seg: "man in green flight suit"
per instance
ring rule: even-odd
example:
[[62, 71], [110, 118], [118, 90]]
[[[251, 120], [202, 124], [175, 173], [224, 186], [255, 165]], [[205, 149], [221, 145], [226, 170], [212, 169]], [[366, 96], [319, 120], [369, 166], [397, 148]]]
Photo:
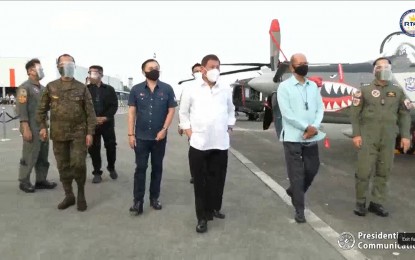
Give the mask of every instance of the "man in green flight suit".
[[370, 174], [373, 172], [372, 200], [367, 210], [379, 216], [386, 217], [390, 214], [383, 206], [387, 193], [387, 185], [393, 162], [396, 136], [400, 133], [401, 139], [401, 147], [405, 152], [409, 149], [410, 143], [410, 126], [411, 120], [409, 112], [411, 105], [410, 101], [406, 97], [402, 88], [398, 85], [392, 83], [392, 77], [391, 62], [387, 58], [381, 57], [373, 62], [374, 69], [373, 71], [375, 78], [370, 84], [363, 84], [361, 89], [354, 91], [351, 109], [351, 120], [353, 131], [353, 144], [358, 150], [358, 160], [357, 170], [355, 178], [356, 184], [356, 208], [353, 212], [359, 216], [366, 216], [366, 194], [369, 187]]
[[46, 121], [47, 113], [50, 109], [50, 139], [53, 140], [53, 149], [60, 177], [65, 193], [65, 199], [58, 205], [58, 209], [65, 209], [75, 204], [75, 197], [72, 190], [72, 182], [74, 178], [78, 187], [77, 209], [85, 212], [87, 205], [85, 198], [84, 189], [86, 178], [86, 162], [87, 148], [91, 146], [96, 124], [96, 118], [90, 93], [86, 86], [74, 78], [75, 64], [73, 57], [67, 54], [63, 54], [57, 60], [57, 65], [61, 78], [47, 84], [39, 105], [36, 119], [40, 126], [40, 138], [44, 140], [48, 137]]
[[[43, 69], [39, 60], [37, 59], [32, 59], [25, 64], [28, 80], [23, 83], [18, 87], [16, 108], [20, 119], [20, 129], [23, 139], [23, 144], [22, 155], [19, 167], [19, 188], [26, 193], [31, 193], [35, 192], [35, 189], [53, 189], [58, 185], [54, 182], [51, 182], [46, 179], [47, 177], [49, 166], [48, 158], [49, 150], [49, 140], [41, 141], [39, 137], [39, 126], [35, 121], [37, 107], [44, 87], [40, 84], [40, 80], [44, 77]], [[36, 174], [36, 179], [35, 186], [32, 185], [30, 181], [30, 175], [34, 167]]]

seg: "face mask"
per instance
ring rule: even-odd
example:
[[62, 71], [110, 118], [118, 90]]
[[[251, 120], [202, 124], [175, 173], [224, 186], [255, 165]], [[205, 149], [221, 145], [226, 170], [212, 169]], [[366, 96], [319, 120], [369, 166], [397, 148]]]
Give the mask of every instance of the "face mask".
[[75, 64], [72, 62], [68, 62], [70, 63], [64, 63], [63, 66], [58, 68], [59, 72], [62, 77], [72, 78], [74, 77], [75, 69]]
[[220, 75], [220, 73], [218, 69], [214, 69], [207, 71], [207, 72], [206, 76], [209, 81], [213, 83], [217, 81]]
[[379, 68], [375, 67], [374, 70], [374, 75], [377, 80], [385, 81], [389, 81], [392, 80], [392, 71], [390, 66], [386, 66], [388, 67], [383, 67]]
[[202, 73], [200, 72], [197, 72], [193, 73], [193, 75], [195, 79], [199, 79], [202, 78]]
[[298, 66], [294, 68], [294, 72], [299, 75], [304, 77], [305, 76], [307, 75], [308, 71], [308, 65], [302, 65]]
[[149, 72], [145, 72], [145, 75], [147, 79], [154, 81], [158, 80], [158, 79], [160, 75], [160, 71], [156, 70], [152, 70]]
[[36, 71], [38, 79], [39, 80], [43, 79], [45, 75], [44, 76], [43, 68], [40, 66], [36, 66]]
[[93, 79], [99, 79], [100, 75], [100, 74], [101, 73], [97, 72], [92, 71], [90, 74], [90, 78]]

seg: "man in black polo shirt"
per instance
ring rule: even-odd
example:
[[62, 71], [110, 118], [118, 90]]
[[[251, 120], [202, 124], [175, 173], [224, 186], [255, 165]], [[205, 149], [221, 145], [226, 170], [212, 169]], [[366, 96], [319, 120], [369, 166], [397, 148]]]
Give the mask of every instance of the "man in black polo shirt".
[[128, 129], [129, 145], [135, 151], [136, 159], [136, 167], [134, 177], [134, 204], [130, 209], [131, 214], [137, 215], [143, 213], [143, 204], [145, 192], [145, 182], [149, 156], [151, 155], [151, 162], [150, 205], [157, 210], [161, 210], [162, 206], [159, 200], [161, 179], [162, 179], [163, 160], [165, 152], [167, 137], [167, 130], [171, 123], [174, 115], [177, 104], [172, 86], [158, 80], [160, 73], [160, 67], [158, 62], [153, 59], [148, 59], [142, 65], [142, 73], [146, 77], [146, 81], [134, 86], [131, 90], [128, 103], [129, 107], [128, 114]]
[[102, 83], [103, 72], [103, 68], [97, 65], [93, 65], [89, 69], [88, 73], [90, 82], [87, 86], [91, 94], [97, 120], [97, 125], [95, 130], [95, 134], [93, 138], [93, 143], [88, 151], [91, 157], [94, 170], [93, 171], [94, 177], [92, 181], [94, 183], [100, 183], [102, 180], [101, 176], [103, 172], [101, 169], [102, 165], [101, 154], [101, 135], [104, 140], [104, 145], [106, 149], [107, 161], [107, 170], [109, 171], [111, 179], [117, 179], [118, 175], [115, 169], [116, 153], [116, 140], [114, 126], [114, 116], [118, 108], [118, 99], [114, 89], [112, 86]]

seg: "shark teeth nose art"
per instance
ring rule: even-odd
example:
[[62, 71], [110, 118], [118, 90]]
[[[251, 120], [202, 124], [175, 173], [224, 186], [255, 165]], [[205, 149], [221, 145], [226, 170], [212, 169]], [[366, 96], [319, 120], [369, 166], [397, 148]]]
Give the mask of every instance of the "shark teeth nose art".
[[323, 100], [325, 111], [334, 112], [349, 107], [352, 103], [352, 98], [351, 94], [355, 88], [344, 83], [334, 82], [323, 82], [323, 86], [320, 89], [321, 95]]

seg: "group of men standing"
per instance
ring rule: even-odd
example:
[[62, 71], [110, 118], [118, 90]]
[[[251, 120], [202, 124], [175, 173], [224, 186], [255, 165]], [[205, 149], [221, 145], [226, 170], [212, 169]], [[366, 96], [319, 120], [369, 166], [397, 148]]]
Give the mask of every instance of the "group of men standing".
[[[115, 92], [112, 87], [101, 82], [103, 74], [103, 67], [95, 65], [90, 67], [89, 72], [91, 83], [87, 86], [74, 78], [75, 68], [75, 59], [66, 53], [57, 58], [57, 67], [61, 77], [43, 87], [40, 82], [44, 75], [41, 63], [38, 59], [32, 59], [26, 65], [26, 69], [29, 79], [18, 88], [17, 95], [17, 110], [20, 117], [20, 128], [23, 138], [23, 147], [19, 170], [20, 189], [25, 192], [32, 193], [37, 189], [54, 189], [58, 184], [47, 180], [49, 165], [48, 157], [49, 145], [49, 136], [53, 143], [53, 149], [61, 182], [65, 193], [65, 199], [58, 205], [58, 209], [65, 209], [77, 203], [78, 211], [85, 211], [87, 207], [85, 196], [86, 168], [86, 155], [89, 150], [94, 168], [94, 183], [101, 182], [101, 157], [100, 152], [101, 136], [103, 136], [107, 152], [108, 170], [112, 179], [117, 179], [117, 173], [114, 167], [116, 156], [116, 143], [114, 127], [114, 116], [118, 108], [118, 100]], [[34, 187], [30, 181], [30, 175], [34, 167], [36, 174], [36, 181]], [[73, 179], [76, 183], [78, 188], [77, 200], [72, 189]], [[50, 119], [47, 115], [50, 110]], [[49, 129], [48, 118], [51, 124]]]
[[[102, 182], [101, 139], [102, 135], [107, 154], [107, 169], [112, 179], [117, 179], [118, 175], [115, 169], [116, 153], [116, 141], [114, 127], [114, 116], [118, 107], [118, 100], [114, 88], [102, 83], [103, 67], [96, 65], [89, 67], [89, 85], [85, 85], [74, 78], [75, 59], [67, 53], [57, 58], [57, 67], [61, 77], [43, 87], [39, 82], [44, 76], [40, 61], [34, 58], [25, 65], [29, 79], [18, 88], [17, 106], [20, 117], [20, 128], [23, 138], [23, 151], [19, 172], [20, 189], [26, 192], [33, 192], [37, 189], [54, 189], [58, 184], [47, 180], [49, 137], [53, 142], [53, 149], [65, 195], [58, 208], [65, 209], [77, 203], [78, 211], [84, 211], [87, 207], [85, 196], [86, 166], [87, 150], [91, 156], [93, 168], [93, 183]], [[203, 233], [207, 231], [207, 223], [214, 218], [226, 218], [221, 211], [228, 161], [229, 135], [236, 121], [231, 88], [220, 80], [220, 59], [215, 55], [206, 55], [200, 64], [195, 64], [192, 68], [195, 81], [184, 89], [180, 101], [179, 122], [179, 133], [187, 136], [189, 144], [188, 159], [194, 191], [197, 223], [196, 232]], [[386, 186], [393, 162], [394, 140], [399, 133], [402, 138], [401, 146], [405, 152], [409, 148], [410, 106], [401, 88], [391, 83], [391, 62], [385, 58], [379, 58], [373, 64], [375, 81], [354, 92], [351, 110], [351, 119], [353, 130], [353, 142], [358, 150], [358, 166], [356, 174], [356, 215], [362, 216], [366, 214], [366, 195], [370, 174], [374, 172], [373, 198], [368, 210], [380, 216], [389, 215], [382, 204], [386, 196]], [[286, 191], [295, 209], [294, 219], [298, 223], [305, 223], [305, 195], [318, 172], [320, 164], [318, 142], [326, 136], [320, 129], [324, 113], [324, 105], [317, 85], [306, 77], [308, 70], [308, 62], [304, 54], [294, 54], [289, 62], [292, 76], [280, 84], [277, 92], [278, 116], [282, 126], [278, 129], [279, 138], [283, 143], [290, 186]], [[160, 64], [153, 58], [142, 63], [141, 70], [146, 79], [132, 88], [129, 96], [128, 125], [128, 138], [130, 147], [134, 149], [136, 166], [134, 174], [133, 203], [129, 212], [139, 216], [143, 211], [146, 176], [149, 158], [151, 158], [150, 207], [161, 211], [160, 192], [168, 130], [172, 122], [177, 104], [173, 89], [170, 85], [159, 80]], [[36, 172], [35, 187], [30, 182], [30, 173], [34, 167]], [[77, 200], [72, 190], [73, 179], [78, 188]], [[48, 111], [50, 111], [50, 131], [48, 125]]]

